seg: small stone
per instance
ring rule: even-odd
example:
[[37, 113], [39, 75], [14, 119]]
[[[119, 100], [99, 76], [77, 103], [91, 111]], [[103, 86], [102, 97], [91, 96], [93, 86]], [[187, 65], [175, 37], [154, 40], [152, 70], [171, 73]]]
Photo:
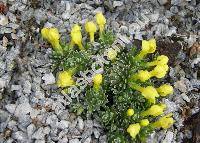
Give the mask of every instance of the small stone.
[[30, 81], [26, 80], [25, 82], [24, 80], [23, 88], [23, 92], [27, 94], [30, 94], [31, 92], [31, 85]]
[[33, 143], [45, 143], [45, 140], [35, 140], [35, 142]]
[[176, 88], [180, 90], [182, 92], [187, 92], [187, 87], [183, 80], [182, 80], [175, 82], [175, 86], [174, 84], [175, 88]]
[[93, 121], [91, 120], [86, 120], [85, 123], [85, 127], [91, 129], [93, 126]]
[[158, 1], [160, 5], [164, 5], [169, 1], [167, 0], [160, 0]]
[[24, 132], [20, 131], [18, 131], [12, 134], [12, 138], [13, 138], [19, 141], [26, 141], [27, 140], [27, 136]]
[[106, 143], [107, 142], [107, 138], [105, 134], [104, 136], [100, 136], [99, 141], [99, 143]]
[[58, 128], [63, 129], [67, 129], [68, 128], [70, 123], [68, 122], [70, 121], [61, 120], [58, 124]]
[[91, 137], [89, 137], [82, 143], [91, 143], [91, 139], [92, 141]]
[[71, 143], [82, 143], [78, 140], [80, 139], [72, 139], [68, 142]]
[[123, 2], [121, 1], [114, 1], [113, 4], [114, 9], [115, 7], [119, 7], [123, 5]]
[[55, 82], [55, 78], [53, 74], [51, 73], [47, 74], [46, 74], [42, 77], [43, 81], [44, 79], [45, 85], [54, 84]]
[[166, 135], [163, 141], [161, 142], [166, 143], [172, 143], [174, 135], [174, 133], [170, 131], [169, 130], [166, 134]]
[[16, 104], [7, 104], [5, 107], [8, 112], [12, 114], [14, 113], [16, 108]]
[[62, 18], [65, 20], [69, 19], [71, 15], [70, 14], [69, 12], [65, 12], [62, 14]]
[[49, 134], [50, 132], [51, 131], [49, 126], [45, 127], [44, 126], [43, 133], [45, 134]]
[[187, 102], [190, 102], [190, 98], [184, 93], [182, 93], [181, 96], [183, 99], [184, 100]]
[[43, 128], [41, 126], [32, 136], [33, 139], [38, 139], [41, 140], [39, 139], [44, 139], [45, 135], [43, 132]]
[[157, 22], [157, 21], [159, 17], [159, 13], [155, 13], [148, 16], [149, 19], [150, 17], [150, 21], [153, 22]]
[[32, 135], [36, 129], [35, 125], [34, 124], [30, 124], [27, 128], [27, 134], [30, 139]]
[[61, 139], [57, 142], [60, 143], [67, 143], [68, 142], [68, 138], [66, 137], [65, 137]]
[[8, 23], [8, 18], [5, 16], [1, 14], [0, 15], [0, 25], [3, 26], [7, 25]]
[[0, 109], [0, 123], [5, 122], [9, 116], [8, 112], [5, 111]]
[[84, 128], [84, 122], [82, 118], [78, 118], [78, 129], [82, 131]]
[[19, 104], [16, 109], [15, 112], [15, 116], [18, 117], [23, 116], [31, 112], [32, 109], [29, 103], [26, 102], [26, 103]]
[[17, 91], [21, 89], [21, 85], [12, 85], [11, 87], [11, 91]]
[[136, 23], [133, 23], [129, 25], [129, 32], [130, 34], [134, 34], [138, 31], [140, 31], [141, 27], [140, 25]]
[[3, 89], [6, 85], [6, 81], [4, 79], [0, 78], [0, 89]]
[[94, 132], [93, 130], [95, 138], [99, 138], [100, 134], [100, 132], [96, 129], [94, 129]]

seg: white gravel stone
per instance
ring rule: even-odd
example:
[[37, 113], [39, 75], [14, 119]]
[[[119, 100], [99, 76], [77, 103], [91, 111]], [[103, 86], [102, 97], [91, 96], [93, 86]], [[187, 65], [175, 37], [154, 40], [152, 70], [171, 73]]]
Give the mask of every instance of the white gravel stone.
[[14, 115], [15, 113], [16, 118], [17, 117], [23, 116], [31, 112], [32, 109], [29, 103], [27, 102], [25, 103], [19, 104], [16, 109]]
[[16, 108], [16, 104], [7, 104], [5, 107], [8, 112], [12, 114], [14, 113]]
[[0, 89], [3, 89], [6, 85], [6, 81], [4, 79], [0, 78]]
[[45, 140], [35, 140], [35, 142], [33, 143], [45, 143]]
[[119, 7], [123, 5], [123, 2], [121, 1], [114, 1], [113, 4], [114, 9], [115, 7]]
[[44, 131], [43, 133], [43, 128], [41, 126], [32, 136], [33, 139], [43, 140], [45, 136]]
[[164, 143], [172, 143], [174, 135], [174, 133], [170, 131], [169, 130], [166, 134], [166, 135], [163, 141], [161, 142]]
[[67, 129], [69, 126], [70, 122], [69, 121], [61, 120], [58, 124], [58, 128], [63, 129]]
[[91, 143], [92, 140], [91, 137], [89, 137], [82, 143]]
[[35, 125], [34, 124], [30, 124], [27, 128], [27, 134], [30, 139], [32, 135], [36, 129]]
[[8, 23], [8, 18], [5, 16], [1, 14], [0, 15], [0, 25], [3, 26], [7, 25]]
[[78, 119], [78, 128], [79, 130], [83, 130], [84, 128], [84, 122], [82, 118], [80, 116]]
[[95, 129], [94, 128], [94, 132], [93, 130], [95, 138], [99, 138], [100, 134], [99, 130]]
[[150, 17], [150, 21], [153, 22], [157, 22], [157, 21], [159, 17], [159, 13], [155, 13], [148, 16], [149, 19]]
[[21, 85], [12, 85], [11, 87], [11, 91], [16, 91], [21, 89]]
[[24, 132], [20, 131], [15, 132], [12, 136], [13, 138], [19, 141], [23, 141], [27, 140], [27, 136]]
[[72, 139], [68, 142], [71, 143], [82, 143], [78, 140], [80, 139]]
[[163, 5], [167, 3], [169, 1], [167, 0], [160, 0], [158, 1], [160, 5]]
[[55, 78], [53, 74], [51, 73], [47, 74], [46, 74], [42, 77], [43, 81], [44, 79], [45, 85], [54, 84], [55, 82]]

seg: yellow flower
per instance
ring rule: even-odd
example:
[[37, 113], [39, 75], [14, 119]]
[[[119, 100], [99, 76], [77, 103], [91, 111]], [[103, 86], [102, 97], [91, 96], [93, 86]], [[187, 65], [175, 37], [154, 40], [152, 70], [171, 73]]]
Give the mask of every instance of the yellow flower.
[[155, 39], [151, 39], [148, 41], [149, 45], [149, 49], [148, 53], [154, 53], [156, 49], [156, 40]]
[[172, 86], [167, 84], [164, 84], [162, 85], [158, 88], [156, 89], [158, 93], [162, 96], [166, 96], [172, 94], [173, 94], [173, 87]]
[[43, 28], [41, 31], [42, 36], [44, 39], [48, 39], [49, 28]]
[[140, 129], [141, 128], [139, 123], [134, 124], [129, 125], [128, 129], [127, 127], [127, 131], [133, 139], [135, 138], [138, 133], [139, 133]]
[[147, 70], [143, 71], [145, 70], [140, 70], [137, 75], [137, 79], [142, 80], [140, 81], [144, 82], [149, 79], [150, 79], [151, 75], [150, 74]]
[[72, 73], [69, 71], [63, 71], [58, 74], [58, 78], [57, 83], [58, 87], [63, 87], [61, 88], [72, 86], [75, 84], [74, 80], [72, 78]]
[[154, 87], [150, 86], [148, 86], [144, 88], [140, 88], [139, 90], [141, 93], [149, 102], [154, 103], [155, 103], [155, 102], [156, 97], [159, 97], [159, 95]]
[[141, 59], [149, 53], [154, 53], [156, 49], [156, 40], [154, 39], [152, 39], [148, 41], [146, 40], [142, 40], [142, 49], [138, 55], [137, 56], [138, 59]]
[[140, 121], [140, 125], [144, 127], [144, 126], [148, 126], [149, 124], [149, 120], [148, 119], [144, 119]]
[[58, 30], [59, 29], [53, 28], [43, 28], [41, 31], [42, 37], [48, 41], [53, 47], [55, 51], [63, 53], [62, 52], [62, 48], [59, 43], [60, 36]]
[[147, 63], [148, 66], [163, 65], [166, 65], [168, 63], [169, 59], [167, 56], [163, 55], [159, 56], [158, 56], [156, 60], [152, 62]]
[[94, 88], [98, 90], [100, 86], [100, 84], [101, 84], [103, 79], [102, 74], [96, 74], [93, 78]]
[[100, 12], [96, 14], [96, 21], [99, 27], [100, 32], [101, 34], [104, 30], [104, 27], [106, 23], [106, 19], [105, 18], [101, 12]]
[[134, 114], [134, 110], [130, 108], [130, 109], [127, 110], [127, 116], [132, 116]]
[[84, 48], [82, 44], [82, 41], [81, 28], [78, 24], [76, 24], [72, 27], [71, 34], [71, 43], [72, 47], [74, 44], [78, 45], [78, 46], [80, 50], [84, 50]]
[[115, 50], [111, 48], [109, 48], [107, 52], [107, 55], [108, 59], [113, 60], [116, 58], [117, 54], [116, 50]]
[[151, 116], [149, 115], [154, 116], [155, 116], [155, 117], [160, 115], [164, 113], [164, 108], [165, 110], [166, 106], [165, 104], [160, 104], [162, 105], [152, 105], [150, 108], [143, 112], [142, 113], [141, 115], [144, 116]]
[[157, 121], [152, 124], [154, 128], [155, 127], [159, 128], [162, 127], [164, 129], [168, 129], [169, 128], [173, 125], [174, 121], [172, 117], [171, 118], [172, 114], [168, 114], [168, 115], [162, 117]]
[[150, 73], [152, 78], [154, 76], [158, 78], [162, 78], [166, 75], [169, 68], [168, 65], [157, 65]]
[[96, 25], [95, 26], [94, 22], [90, 21], [88, 22], [86, 22], [85, 27], [86, 32], [88, 32], [90, 36], [90, 42], [94, 42], [94, 34], [97, 30]]

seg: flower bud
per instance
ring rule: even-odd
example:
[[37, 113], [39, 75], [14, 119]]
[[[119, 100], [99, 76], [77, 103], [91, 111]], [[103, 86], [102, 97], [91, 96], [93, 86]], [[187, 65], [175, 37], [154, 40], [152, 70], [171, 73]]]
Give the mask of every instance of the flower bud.
[[165, 104], [160, 104], [162, 105], [153, 105], [148, 109], [146, 111], [142, 112], [142, 116], [150, 116], [150, 115], [155, 117], [160, 115], [164, 113], [164, 108], [165, 110], [166, 106]]
[[75, 24], [72, 29], [71, 32], [71, 43], [72, 47], [74, 44], [78, 45], [78, 46], [80, 50], [84, 50], [83, 45], [82, 47], [82, 42], [81, 27], [77, 24]]
[[164, 84], [160, 86], [160, 87], [156, 89], [159, 94], [159, 95], [163, 96], [167, 96], [168, 95], [173, 94], [173, 87], [172, 86], [167, 84]]
[[153, 127], [167, 129], [171, 127], [173, 125], [174, 121], [172, 117], [171, 118], [172, 114], [168, 114], [168, 115], [162, 117], [157, 121], [152, 124]]
[[151, 75], [150, 74], [147, 70], [143, 71], [145, 70], [140, 70], [137, 75], [137, 78], [143, 82], [144, 82], [150, 79]]
[[159, 95], [154, 87], [150, 86], [146, 86], [148, 87], [142, 88], [140, 90], [141, 93], [149, 102], [154, 103], [155, 103], [156, 97], [159, 97]]
[[148, 126], [149, 124], [149, 120], [148, 119], [144, 119], [140, 121], [140, 125], [144, 127], [144, 126]]
[[86, 22], [85, 27], [86, 32], [88, 32], [90, 36], [90, 42], [94, 42], [94, 34], [97, 30], [96, 25], [95, 26], [94, 22], [90, 21], [88, 22]]
[[106, 19], [105, 18], [101, 12], [100, 12], [96, 14], [96, 21], [99, 27], [100, 33], [102, 33], [104, 29], [106, 23]]
[[101, 84], [103, 79], [102, 74], [96, 74], [93, 78], [94, 87], [97, 91], [98, 90]]
[[117, 57], [117, 53], [114, 49], [110, 48], [109, 48], [107, 52], [107, 56], [109, 60], [113, 60]]
[[129, 125], [128, 129], [127, 127], [127, 131], [133, 139], [135, 138], [138, 133], [139, 133], [140, 129], [141, 128], [139, 123], [134, 124]]
[[127, 116], [132, 116], [134, 114], [134, 110], [130, 108], [130, 109], [127, 110]]

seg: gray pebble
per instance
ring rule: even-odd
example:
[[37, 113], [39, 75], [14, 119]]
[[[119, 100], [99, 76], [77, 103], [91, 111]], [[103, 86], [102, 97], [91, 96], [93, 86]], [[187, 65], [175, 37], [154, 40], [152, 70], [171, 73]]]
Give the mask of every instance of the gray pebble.
[[32, 109], [29, 103], [27, 102], [25, 103], [19, 104], [16, 108], [15, 112], [15, 116], [18, 117], [23, 116], [31, 112]]
[[0, 123], [4, 122], [8, 119], [9, 115], [8, 112], [5, 111], [0, 109]]
[[82, 143], [78, 140], [80, 139], [73, 139], [69, 140], [69, 143]]
[[62, 121], [58, 122], [58, 128], [62, 129], [65, 130], [63, 129], [68, 129], [70, 122], [69, 121], [61, 120]]
[[78, 128], [81, 132], [84, 128], [84, 122], [82, 118], [80, 116], [78, 119]]
[[44, 131], [43, 133], [43, 128], [41, 126], [39, 129], [35, 131], [35, 132], [32, 136], [33, 139], [43, 140], [45, 136]]
[[36, 128], [34, 124], [30, 124], [27, 128], [27, 134], [30, 139], [32, 135], [35, 131], [36, 129]]
[[8, 112], [12, 114], [14, 113], [16, 108], [16, 104], [7, 104], [5, 107]]
[[19, 141], [27, 141], [27, 136], [24, 132], [20, 131], [18, 131], [12, 134], [12, 138], [13, 138]]
[[115, 7], [119, 7], [123, 5], [123, 2], [121, 1], [114, 1], [113, 4], [114, 9]]

